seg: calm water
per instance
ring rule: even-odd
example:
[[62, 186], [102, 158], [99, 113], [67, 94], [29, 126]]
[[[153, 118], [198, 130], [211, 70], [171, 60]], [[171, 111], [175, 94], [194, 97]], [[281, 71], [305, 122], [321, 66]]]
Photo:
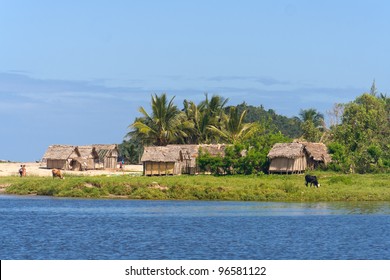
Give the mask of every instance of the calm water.
[[282, 203], [165, 201], [103, 200], [64, 199], [42, 197], [25, 197], [0, 195], [0, 259], [188, 259], [383, 259], [390, 260], [390, 203]]

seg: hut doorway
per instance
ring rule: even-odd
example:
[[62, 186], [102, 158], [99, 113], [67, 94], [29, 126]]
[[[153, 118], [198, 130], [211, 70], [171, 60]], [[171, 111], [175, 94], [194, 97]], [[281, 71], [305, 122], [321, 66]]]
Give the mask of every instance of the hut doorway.
[[70, 163], [70, 169], [74, 171], [82, 171], [82, 163], [79, 161], [75, 159], [72, 159]]

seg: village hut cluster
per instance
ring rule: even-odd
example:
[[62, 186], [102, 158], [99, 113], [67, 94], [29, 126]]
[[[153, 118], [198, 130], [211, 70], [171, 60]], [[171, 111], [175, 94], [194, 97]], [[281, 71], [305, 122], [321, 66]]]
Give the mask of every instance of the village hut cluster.
[[[219, 156], [224, 157], [227, 145], [223, 144], [202, 144], [200, 145], [183, 145], [149, 146], [145, 147], [141, 160], [143, 167], [143, 174], [149, 176], [192, 174], [199, 174], [199, 169], [197, 163], [197, 159], [201, 151], [212, 156]], [[114, 144], [107, 145], [97, 144], [95, 145], [76, 146], [70, 145], [55, 145], [49, 146], [42, 160], [49, 169], [73, 170], [78, 171], [100, 169], [116, 169], [119, 155], [118, 145]], [[323, 143], [298, 142], [296, 143], [278, 143], [274, 145], [268, 154], [270, 162], [269, 173], [284, 173], [288, 174], [297, 173], [303, 173], [307, 170], [312, 170], [322, 166], [326, 166], [331, 160], [326, 147]]]
[[[213, 156], [224, 156], [227, 145], [221, 144], [215, 145], [179, 145], [153, 146], [145, 147], [141, 160], [143, 167], [143, 174], [148, 176], [157, 175], [170, 175], [193, 174], [200, 173], [196, 161], [197, 160], [200, 150]], [[309, 169], [312, 170], [321, 166], [325, 166], [332, 160], [328, 153], [327, 148], [323, 143], [316, 143], [302, 142], [300, 143], [279, 143], [274, 145], [268, 154], [270, 162], [269, 173], [302, 173]]]
[[77, 146], [69, 145], [53, 145], [49, 146], [42, 159], [48, 169], [57, 169], [79, 171], [99, 169], [116, 169], [119, 153], [117, 144], [96, 144], [94, 145]]

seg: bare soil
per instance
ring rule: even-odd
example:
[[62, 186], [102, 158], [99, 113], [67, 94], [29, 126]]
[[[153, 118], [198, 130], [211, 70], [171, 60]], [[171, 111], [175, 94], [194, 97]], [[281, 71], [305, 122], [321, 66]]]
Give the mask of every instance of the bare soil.
[[[19, 162], [15, 163], [0, 163], [0, 176], [19, 176], [19, 170], [21, 165], [25, 165], [26, 171], [26, 176], [52, 176], [51, 169], [47, 169], [45, 163], [25, 162]], [[142, 173], [143, 169], [142, 165], [123, 165], [123, 169], [120, 169], [118, 164], [118, 168], [114, 169], [104, 170], [98, 170], [76, 171], [71, 171], [67, 170], [63, 171], [64, 174], [81, 175], [89, 176], [110, 175], [110, 174], [115, 175], [122, 173], [126, 174], [131, 173]]]

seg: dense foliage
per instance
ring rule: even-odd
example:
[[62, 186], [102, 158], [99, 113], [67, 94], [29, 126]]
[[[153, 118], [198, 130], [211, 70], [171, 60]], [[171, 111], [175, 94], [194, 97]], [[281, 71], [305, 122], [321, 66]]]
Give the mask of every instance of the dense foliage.
[[384, 95], [376, 96], [369, 94], [363, 94], [354, 101], [344, 105], [345, 106], [341, 124], [332, 127], [330, 132], [332, 137], [329, 148], [333, 156], [334, 161], [331, 166], [333, 169], [348, 172], [356, 172], [361, 173], [387, 171], [390, 167], [390, 104], [390, 99]]
[[336, 119], [329, 128], [326, 127], [323, 114], [312, 108], [300, 111], [299, 117], [290, 118], [278, 115], [272, 110], [265, 110], [262, 106], [258, 107], [251, 106], [244, 103], [234, 106], [225, 107], [228, 100], [215, 94], [210, 98], [205, 94], [205, 100], [196, 105], [193, 101], [185, 100], [181, 111], [173, 102], [174, 98], [168, 100], [166, 94], [152, 96], [151, 106], [152, 110], [150, 115], [142, 106], [139, 110], [142, 116], [137, 118], [130, 126], [131, 132], [127, 134], [127, 139], [120, 146], [122, 155], [130, 162], [135, 162], [139, 159], [144, 145], [190, 144], [200, 144], [221, 143], [232, 144], [226, 151], [226, 156], [222, 158], [215, 157], [202, 153], [198, 159], [198, 164], [202, 170], [218, 174], [259, 174], [267, 171], [268, 165], [267, 155], [274, 143], [291, 142], [294, 138], [302, 141], [317, 142], [325, 142], [334, 161], [328, 167], [336, 171], [365, 173], [370, 172], [387, 172], [390, 168], [390, 146], [389, 142], [390, 132], [390, 99], [384, 94], [377, 95], [376, 90], [371, 90], [371, 94], [363, 94], [348, 104], [336, 104], [333, 113]]

